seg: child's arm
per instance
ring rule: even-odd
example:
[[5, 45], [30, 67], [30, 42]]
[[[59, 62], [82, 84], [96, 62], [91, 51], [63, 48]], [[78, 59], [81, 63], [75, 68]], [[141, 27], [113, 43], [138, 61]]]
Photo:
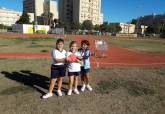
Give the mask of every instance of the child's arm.
[[81, 56], [77, 56], [78, 61], [79, 60], [82, 60], [84, 58]]
[[77, 62], [79, 63], [82, 64], [82, 60], [83, 58], [79, 52], [78, 51], [76, 63]]
[[57, 59], [55, 50], [53, 50], [52, 53], [52, 59], [57, 63], [61, 63], [65, 62], [65, 60], [66, 58]]
[[61, 58], [63, 59], [55, 59], [53, 60], [57, 63], [65, 62], [66, 60], [66, 58]]

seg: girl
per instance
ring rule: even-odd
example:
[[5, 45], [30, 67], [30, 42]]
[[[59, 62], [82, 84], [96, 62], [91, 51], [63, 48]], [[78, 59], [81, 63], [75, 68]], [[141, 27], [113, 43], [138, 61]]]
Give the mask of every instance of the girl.
[[78, 77], [80, 74], [80, 65], [81, 67], [80, 60], [83, 58], [79, 55], [81, 54], [75, 50], [77, 50], [77, 45], [76, 41], [72, 41], [70, 44], [69, 48], [71, 49], [67, 52], [66, 57], [67, 55], [68, 68], [69, 84], [69, 89], [67, 95], [71, 95], [72, 93], [73, 86], [74, 84], [74, 88], [73, 92], [76, 94], [79, 94], [79, 92], [77, 88], [78, 82]]
[[57, 79], [58, 87], [57, 94], [58, 96], [62, 96], [61, 88], [62, 84], [63, 77], [65, 76], [66, 70], [65, 62], [66, 60], [66, 51], [63, 49], [64, 45], [64, 40], [62, 39], [58, 39], [56, 43], [56, 47], [57, 48], [53, 49], [52, 54], [52, 58], [51, 73], [51, 77], [50, 81], [49, 92], [42, 97], [45, 99], [53, 96], [53, 92], [52, 94], [55, 84], [55, 83]]
[[82, 61], [81, 74], [81, 80], [83, 85], [81, 89], [82, 92], [86, 91], [85, 90], [86, 87], [89, 91], [92, 91], [93, 90], [91, 86], [89, 84], [89, 80], [90, 74], [89, 76], [90, 68], [90, 62], [89, 57], [91, 56], [91, 52], [89, 48], [90, 44], [89, 41], [85, 40], [82, 40], [81, 44], [81, 48], [78, 50], [82, 57]]

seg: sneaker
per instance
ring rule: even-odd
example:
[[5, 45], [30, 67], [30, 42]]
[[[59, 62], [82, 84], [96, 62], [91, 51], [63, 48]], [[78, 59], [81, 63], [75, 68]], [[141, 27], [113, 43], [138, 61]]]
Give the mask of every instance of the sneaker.
[[62, 91], [61, 90], [57, 90], [57, 94], [58, 96], [62, 96]]
[[70, 89], [69, 88], [67, 95], [71, 96], [70, 95], [72, 94], [72, 90]]
[[86, 86], [89, 91], [92, 91], [93, 90], [91, 86], [89, 84]]
[[50, 93], [50, 92], [46, 94], [41, 98], [45, 99], [49, 98], [53, 96], [53, 93]]
[[78, 95], [79, 93], [80, 92], [76, 89], [74, 89], [74, 93]]
[[86, 87], [86, 85], [84, 83], [82, 87], [81, 86], [81, 91], [84, 92]]

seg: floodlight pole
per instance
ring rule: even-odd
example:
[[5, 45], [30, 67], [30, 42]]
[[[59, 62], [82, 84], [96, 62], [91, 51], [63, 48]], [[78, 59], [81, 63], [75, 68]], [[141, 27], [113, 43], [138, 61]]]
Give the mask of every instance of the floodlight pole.
[[34, 11], [34, 34], [36, 32], [38, 23], [37, 24], [37, 19], [36, 6], [36, 0], [34, 0], [34, 9], [33, 7]]

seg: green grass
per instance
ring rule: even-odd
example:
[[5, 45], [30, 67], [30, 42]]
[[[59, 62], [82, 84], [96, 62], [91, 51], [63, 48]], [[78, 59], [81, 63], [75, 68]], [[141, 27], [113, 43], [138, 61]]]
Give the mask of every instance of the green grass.
[[[120, 114], [164, 114], [165, 110], [164, 108], [165, 106], [165, 68], [126, 68], [121, 69], [117, 68], [105, 69], [91, 69], [91, 84], [94, 90], [93, 92], [80, 93], [80, 95], [76, 95], [68, 96], [58, 97], [55, 95], [51, 98], [47, 100], [43, 100], [39, 97], [47, 91], [49, 84], [50, 67], [51, 61], [50, 59], [0, 59], [0, 108], [0, 112], [3, 112], [3, 114], [7, 114], [11, 113], [16, 114], [20, 113], [29, 114], [42, 114], [67, 113], [74, 114], [72, 113], [87, 114], [91, 113], [100, 114], [109, 114], [113, 113]], [[68, 85], [68, 77], [65, 77], [62, 89], [64, 93], [67, 91]], [[81, 83], [78, 84], [81, 85]]]
[[[43, 52], [43, 50], [46, 50], [46, 52], [50, 52], [55, 46], [56, 39], [52, 38], [0, 38], [0, 52]], [[66, 39], [65, 40], [65, 44], [64, 48], [67, 49], [70, 41], [72, 40]]]
[[165, 54], [165, 40], [156, 40], [148, 39], [150, 40], [142, 39], [106, 39], [106, 41], [107, 41], [109, 45], [116, 45], [121, 46], [127, 48], [129, 48], [130, 50], [141, 51], [139, 52], [149, 53], [164, 54]]
[[[50, 52], [55, 45], [56, 39], [52, 38], [0, 38], [0, 52]], [[117, 45], [122, 47], [127, 48], [131, 50], [136, 51], [147, 53], [161, 54], [165, 54], [165, 40], [157, 40], [149, 39], [151, 40], [139, 39], [106, 39], [109, 45]], [[65, 39], [65, 44], [64, 48], [67, 49], [68, 49], [69, 42], [72, 40], [68, 39]]]

